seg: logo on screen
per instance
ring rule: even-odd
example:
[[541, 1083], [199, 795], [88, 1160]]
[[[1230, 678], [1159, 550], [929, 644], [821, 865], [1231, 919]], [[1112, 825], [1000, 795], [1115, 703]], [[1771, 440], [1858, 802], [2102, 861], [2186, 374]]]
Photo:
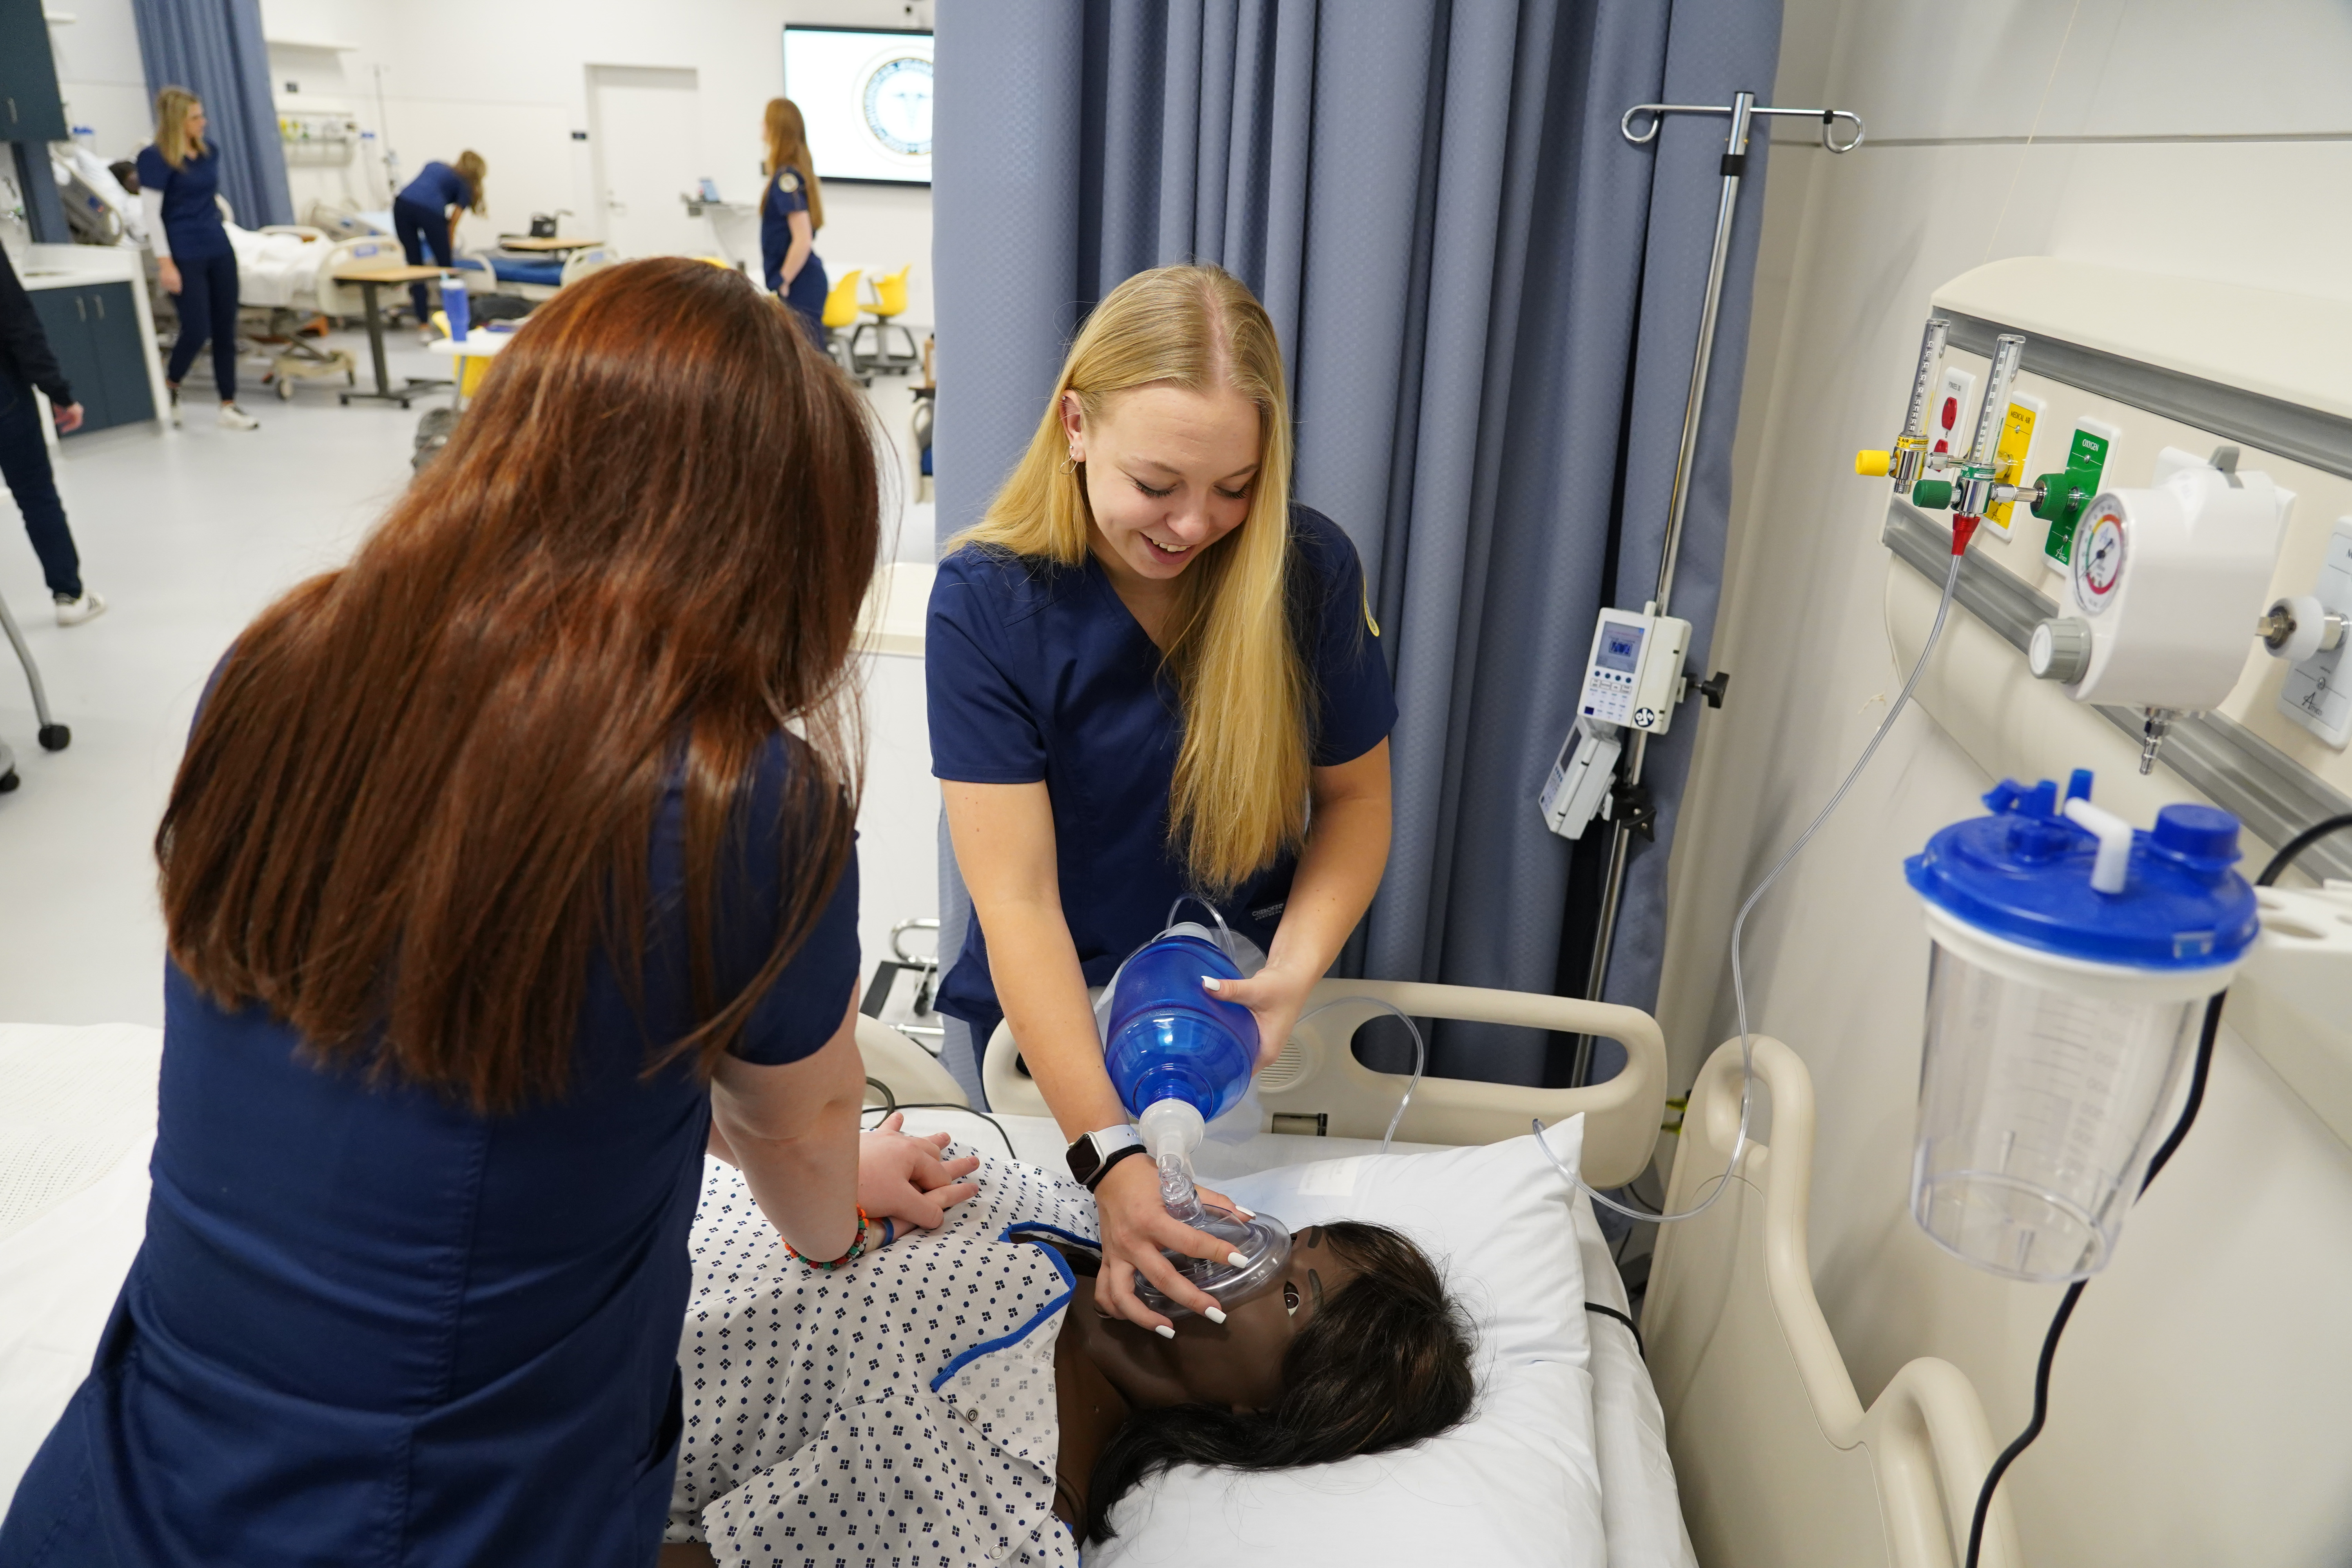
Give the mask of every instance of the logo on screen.
[[889, 151], [906, 156], [928, 156], [931, 151], [933, 74], [932, 61], [919, 56], [902, 55], [880, 60], [867, 76], [861, 95], [865, 121], [872, 135]]

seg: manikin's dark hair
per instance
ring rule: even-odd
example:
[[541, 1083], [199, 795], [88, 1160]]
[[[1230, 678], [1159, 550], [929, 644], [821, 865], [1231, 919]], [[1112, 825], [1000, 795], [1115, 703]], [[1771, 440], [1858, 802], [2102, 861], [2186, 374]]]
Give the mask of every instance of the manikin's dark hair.
[[1118, 1428], [1094, 1468], [1087, 1491], [1087, 1541], [1111, 1539], [1110, 1510], [1129, 1489], [1182, 1463], [1257, 1471], [1315, 1465], [1408, 1447], [1450, 1429], [1466, 1416], [1475, 1397], [1471, 1334], [1431, 1260], [1403, 1235], [1382, 1226], [1343, 1220], [1319, 1227], [1330, 1247], [1361, 1272], [1332, 1296], [1294, 1339], [1282, 1362], [1282, 1398], [1266, 1411], [1242, 1413], [1202, 1404], [1137, 1411]]

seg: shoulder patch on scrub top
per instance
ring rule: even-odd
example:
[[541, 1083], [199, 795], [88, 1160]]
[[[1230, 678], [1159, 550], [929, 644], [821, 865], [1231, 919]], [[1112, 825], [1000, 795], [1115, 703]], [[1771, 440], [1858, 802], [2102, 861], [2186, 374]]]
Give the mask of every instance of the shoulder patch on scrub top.
[[1363, 617], [1371, 636], [1377, 638], [1381, 635], [1380, 628], [1370, 608], [1368, 584], [1360, 579], [1360, 592], [1361, 599]]
[[797, 194], [801, 191], [803, 184], [801, 177], [795, 169], [787, 168], [778, 177], [779, 187], [787, 194]]

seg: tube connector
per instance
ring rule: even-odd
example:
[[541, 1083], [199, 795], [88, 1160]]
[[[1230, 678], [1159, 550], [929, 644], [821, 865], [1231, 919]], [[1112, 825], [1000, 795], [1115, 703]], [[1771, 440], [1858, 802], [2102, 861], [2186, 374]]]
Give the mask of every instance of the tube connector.
[[2093, 805], [2085, 798], [2076, 797], [2066, 800], [2063, 815], [2096, 837], [2098, 845], [2091, 879], [2093, 889], [2104, 893], [2119, 893], [2125, 889], [2134, 829], [2124, 818]]

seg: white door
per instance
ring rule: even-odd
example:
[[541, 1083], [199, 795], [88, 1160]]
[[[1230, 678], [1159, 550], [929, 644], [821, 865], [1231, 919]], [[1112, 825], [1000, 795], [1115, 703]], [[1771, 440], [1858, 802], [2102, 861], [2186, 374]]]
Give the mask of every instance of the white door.
[[698, 168], [698, 87], [696, 70], [688, 68], [590, 66], [592, 152], [601, 212], [587, 219], [594, 230], [590, 237], [606, 239], [627, 259], [666, 254], [705, 254], [713, 247], [707, 220], [689, 216], [681, 196], [697, 189]]

